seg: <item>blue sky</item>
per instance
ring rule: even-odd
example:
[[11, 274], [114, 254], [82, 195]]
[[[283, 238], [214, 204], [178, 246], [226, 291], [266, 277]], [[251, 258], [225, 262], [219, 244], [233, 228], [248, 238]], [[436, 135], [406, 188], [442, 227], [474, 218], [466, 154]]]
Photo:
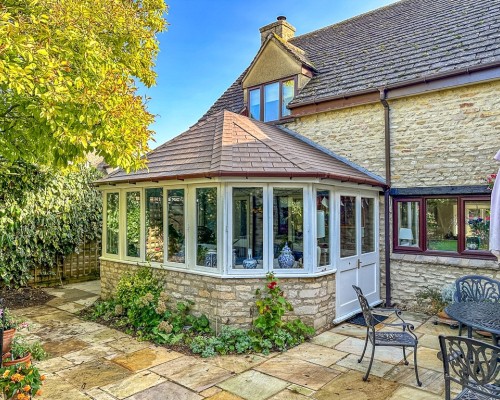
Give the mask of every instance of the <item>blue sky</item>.
[[156, 68], [158, 75], [156, 87], [140, 91], [150, 97], [147, 108], [158, 117], [152, 127], [156, 131], [155, 140], [150, 146], [154, 148], [186, 130], [198, 120], [221, 94], [230, 86], [252, 60], [260, 45], [260, 37], [259, 28], [276, 20], [278, 15], [285, 15], [288, 22], [295, 26], [297, 36], [335, 23], [394, 2], [394, 0], [311, 0], [307, 1], [281, 0], [167, 0], [169, 11], [167, 16], [168, 30], [160, 35], [160, 51]]

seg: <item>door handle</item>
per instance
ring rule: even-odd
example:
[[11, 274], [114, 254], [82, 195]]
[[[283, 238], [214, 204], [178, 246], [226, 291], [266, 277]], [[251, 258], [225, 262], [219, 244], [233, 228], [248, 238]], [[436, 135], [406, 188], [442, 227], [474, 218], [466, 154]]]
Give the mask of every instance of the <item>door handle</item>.
[[359, 269], [361, 266], [361, 262], [359, 258], [357, 261], [357, 268]]

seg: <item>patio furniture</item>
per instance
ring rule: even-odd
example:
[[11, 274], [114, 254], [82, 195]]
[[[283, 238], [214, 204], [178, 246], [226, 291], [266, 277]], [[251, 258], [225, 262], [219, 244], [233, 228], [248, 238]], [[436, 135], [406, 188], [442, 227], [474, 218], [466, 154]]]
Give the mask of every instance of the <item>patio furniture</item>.
[[[500, 281], [495, 280], [485, 276], [475, 275], [467, 275], [456, 280], [455, 284], [456, 288], [455, 297], [455, 302], [487, 302], [500, 303]], [[463, 324], [459, 319], [459, 335], [462, 335]]]
[[500, 347], [491, 345], [478, 340], [457, 336], [446, 336], [440, 335], [439, 339], [444, 370], [445, 386], [445, 400], [451, 400], [451, 386], [452, 382], [461, 385], [461, 391], [455, 399], [476, 399], [480, 400], [495, 399], [500, 399], [500, 366], [499, 362], [500, 352]]
[[[468, 337], [472, 338], [472, 329], [490, 332], [493, 336], [493, 343], [497, 345], [500, 338], [500, 303], [490, 302], [456, 302], [446, 307], [445, 311], [449, 316], [457, 321], [462, 325], [466, 325], [468, 330]], [[458, 335], [462, 335], [460, 331]]]
[[[363, 378], [364, 382], [367, 380], [374, 360], [375, 348], [378, 346], [387, 346], [402, 347], [405, 365], [409, 364], [406, 357], [406, 347], [412, 347], [414, 351], [414, 366], [416, 378], [418, 386], [422, 385], [418, 375], [417, 360], [417, 352], [418, 340], [416, 336], [413, 332], [414, 328], [412, 324], [406, 323], [401, 317], [401, 311], [398, 309], [387, 309], [381, 308], [380, 311], [389, 311], [394, 312], [401, 321], [401, 323], [390, 323], [378, 322], [374, 317], [368, 302], [359, 287], [354, 285], [352, 286], [356, 293], [361, 307], [362, 312], [366, 322], [367, 330], [363, 351], [361, 356], [358, 360], [359, 364], [362, 360], [367, 348], [368, 341], [370, 341], [372, 348], [371, 357], [367, 372]], [[388, 327], [401, 328], [401, 331], [393, 331], [389, 332], [383, 331], [376, 331], [374, 326], [379, 323]]]

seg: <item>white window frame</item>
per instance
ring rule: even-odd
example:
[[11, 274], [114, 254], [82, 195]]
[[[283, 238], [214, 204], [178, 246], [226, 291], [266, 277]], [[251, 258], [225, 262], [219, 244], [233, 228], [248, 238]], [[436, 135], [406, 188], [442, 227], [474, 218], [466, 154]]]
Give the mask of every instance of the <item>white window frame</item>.
[[[177, 185], [173, 186], [167, 186], [163, 187], [164, 205], [164, 212], [163, 216], [164, 226], [164, 258], [162, 266], [184, 269], [187, 269], [189, 264], [189, 258], [190, 254], [189, 243], [192, 241], [188, 230], [189, 211], [189, 205], [188, 200], [189, 198], [187, 185]], [[168, 260], [168, 192], [172, 190], [178, 190], [180, 189], [184, 190], [184, 243], [185, 259], [184, 263], [179, 263]]]
[[[117, 189], [115, 190], [107, 190], [102, 192], [103, 198], [103, 218], [102, 241], [102, 253], [106, 258], [115, 259], [121, 259], [121, 252], [122, 242], [120, 237], [122, 228], [121, 221], [121, 200], [122, 196], [121, 194], [121, 190]], [[117, 254], [109, 253], [107, 251], [107, 205], [108, 207], [107, 195], [113, 193], [118, 194], [118, 208], [119, 206], [118, 215], [118, 249]]]
[[[123, 227], [122, 231], [123, 249], [122, 251], [123, 255], [123, 260], [130, 261], [141, 262], [145, 260], [145, 241], [144, 237], [145, 225], [145, 220], [144, 216], [145, 214], [144, 191], [140, 186], [135, 188], [129, 188], [122, 190], [123, 195], [121, 197], [121, 206], [123, 210], [121, 222]], [[127, 194], [132, 192], [139, 192], [140, 196], [140, 223], [139, 230], [140, 228], [139, 243], [139, 257], [133, 257], [127, 255], [127, 223], [126, 221], [127, 211], [126, 204]]]
[[[314, 212], [316, 212], [316, 200], [318, 191], [327, 191], [329, 195], [328, 205], [329, 209], [329, 240], [328, 244], [329, 248], [328, 263], [327, 265], [320, 266], [317, 257], [317, 251], [312, 253], [314, 257], [313, 264], [315, 272], [322, 272], [334, 269], [334, 267], [336, 256], [336, 251], [334, 238], [340, 237], [335, 232], [336, 215], [335, 208], [335, 189], [331, 186], [319, 185], [315, 185], [313, 189], [313, 203]], [[312, 231], [314, 235], [313, 244], [315, 249], [317, 246], [317, 218], [313, 218], [313, 227]]]

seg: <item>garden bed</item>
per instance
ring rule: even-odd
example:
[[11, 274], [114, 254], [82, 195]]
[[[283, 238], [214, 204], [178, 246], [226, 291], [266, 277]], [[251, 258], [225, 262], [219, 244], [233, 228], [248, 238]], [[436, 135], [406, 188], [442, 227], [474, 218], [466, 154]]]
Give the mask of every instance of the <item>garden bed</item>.
[[3, 287], [5, 288], [0, 289], [0, 298], [4, 299], [5, 306], [11, 309], [18, 309], [28, 307], [43, 305], [55, 297], [47, 293], [42, 288], [36, 287], [23, 287], [16, 289]]

